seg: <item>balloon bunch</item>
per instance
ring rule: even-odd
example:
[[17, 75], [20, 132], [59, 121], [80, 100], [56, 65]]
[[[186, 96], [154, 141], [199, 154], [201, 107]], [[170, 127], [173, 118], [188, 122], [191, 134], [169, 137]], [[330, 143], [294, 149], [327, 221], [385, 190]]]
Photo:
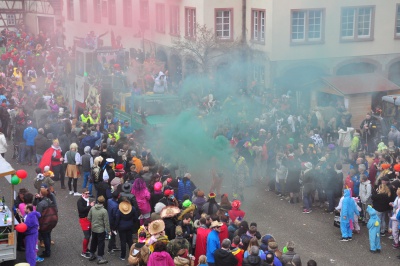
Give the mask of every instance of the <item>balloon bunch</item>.
[[21, 170], [17, 170], [15, 174], [11, 177], [11, 184], [13, 185], [17, 185], [21, 183], [23, 178], [24, 180], [28, 175], [27, 171], [22, 169]]

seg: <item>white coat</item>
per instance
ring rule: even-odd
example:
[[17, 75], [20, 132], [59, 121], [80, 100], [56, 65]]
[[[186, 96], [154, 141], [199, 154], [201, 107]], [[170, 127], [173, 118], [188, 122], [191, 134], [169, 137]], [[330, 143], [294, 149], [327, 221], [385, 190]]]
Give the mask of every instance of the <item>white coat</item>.
[[7, 152], [7, 145], [8, 147], [6, 140], [5, 135], [2, 133], [0, 133], [0, 153], [4, 153]]
[[350, 127], [347, 127], [346, 131], [342, 129], [341, 128], [338, 132], [339, 135], [338, 144], [340, 147], [347, 148], [351, 146], [351, 132], [354, 131], [354, 128]]
[[368, 181], [362, 182], [360, 183], [359, 192], [360, 199], [363, 204], [371, 204], [372, 202], [371, 198], [372, 188], [370, 181], [371, 180], [366, 180]]

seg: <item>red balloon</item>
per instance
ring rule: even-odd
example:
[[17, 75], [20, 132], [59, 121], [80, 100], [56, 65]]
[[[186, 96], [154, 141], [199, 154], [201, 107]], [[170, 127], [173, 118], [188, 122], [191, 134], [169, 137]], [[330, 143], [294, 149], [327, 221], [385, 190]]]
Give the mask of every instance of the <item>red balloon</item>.
[[28, 176], [28, 174], [26, 170], [20, 169], [21, 170], [17, 170], [16, 173], [16, 174], [19, 178], [24, 179]]
[[27, 228], [27, 225], [25, 223], [21, 223], [15, 226], [15, 230], [20, 233], [22, 233], [26, 232]]

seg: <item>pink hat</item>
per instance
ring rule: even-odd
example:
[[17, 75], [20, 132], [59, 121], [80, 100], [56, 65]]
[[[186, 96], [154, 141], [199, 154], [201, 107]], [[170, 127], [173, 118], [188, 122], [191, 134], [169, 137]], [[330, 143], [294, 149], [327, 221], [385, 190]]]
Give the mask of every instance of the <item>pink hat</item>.
[[162, 183], [160, 182], [156, 182], [154, 185], [154, 191], [161, 191], [162, 189]]

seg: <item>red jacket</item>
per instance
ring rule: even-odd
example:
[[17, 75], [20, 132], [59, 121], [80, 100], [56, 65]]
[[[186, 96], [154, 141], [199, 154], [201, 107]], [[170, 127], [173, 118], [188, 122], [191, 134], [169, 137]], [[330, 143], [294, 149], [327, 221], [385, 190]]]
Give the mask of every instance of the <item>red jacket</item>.
[[206, 255], [207, 245], [207, 239], [208, 235], [211, 231], [211, 229], [207, 228], [199, 227], [197, 230], [196, 244], [195, 253], [195, 261], [194, 265], [198, 265], [198, 260], [201, 255]]
[[229, 210], [228, 213], [231, 221], [233, 222], [237, 219], [236, 218], [240, 216], [240, 217], [244, 218], [245, 214], [245, 212], [239, 209], [240, 210], [231, 209], [233, 210]]
[[241, 249], [237, 247], [231, 250], [231, 251], [233, 255], [237, 258], [238, 262], [236, 265], [237, 266], [242, 266], [244, 255], [244, 250]]
[[222, 241], [227, 238], [229, 238], [229, 233], [228, 228], [225, 222], [224, 222], [220, 229], [219, 236], [220, 242], [222, 245]]

